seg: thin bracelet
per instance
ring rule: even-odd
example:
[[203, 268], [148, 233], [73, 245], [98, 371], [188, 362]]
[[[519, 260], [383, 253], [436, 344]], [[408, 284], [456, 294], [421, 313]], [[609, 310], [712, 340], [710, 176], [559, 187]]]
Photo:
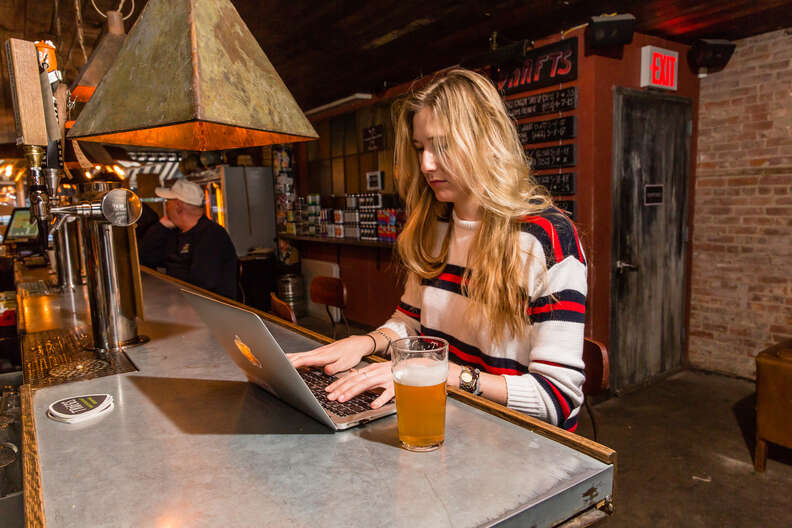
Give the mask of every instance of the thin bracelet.
[[386, 349], [383, 351], [383, 355], [387, 357], [389, 350], [390, 347], [392, 343], [392, 339], [385, 333], [381, 330], [380, 329], [376, 329], [371, 332], [368, 335], [374, 339], [370, 334], [372, 333], [376, 333], [383, 336], [386, 339], [387, 343]]
[[368, 354], [375, 354], [376, 352], [377, 346], [376, 339], [372, 336], [369, 334], [363, 334], [366, 336], [372, 339], [373, 344], [373, 348], [371, 352]]

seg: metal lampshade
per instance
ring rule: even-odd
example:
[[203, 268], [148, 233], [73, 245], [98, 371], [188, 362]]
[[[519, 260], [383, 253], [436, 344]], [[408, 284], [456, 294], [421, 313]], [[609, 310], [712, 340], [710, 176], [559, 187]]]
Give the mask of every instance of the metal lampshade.
[[150, 0], [127, 37], [115, 61], [80, 114], [69, 134], [70, 138], [116, 144], [199, 151], [217, 150], [310, 140], [318, 136], [253, 36], [229, 0]]

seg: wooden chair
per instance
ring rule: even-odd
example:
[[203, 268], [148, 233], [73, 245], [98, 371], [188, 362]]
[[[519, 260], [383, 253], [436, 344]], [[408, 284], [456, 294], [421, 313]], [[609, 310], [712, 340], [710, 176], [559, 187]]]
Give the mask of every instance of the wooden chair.
[[315, 276], [310, 283], [310, 298], [312, 302], [319, 304], [324, 304], [332, 326], [332, 338], [336, 339], [336, 323], [330, 311], [330, 306], [340, 309], [341, 313], [341, 317], [346, 326], [347, 331], [347, 335], [351, 335], [349, 325], [344, 313], [347, 302], [347, 290], [346, 286], [342, 280], [338, 278], [323, 276]]
[[270, 292], [271, 306], [271, 310], [274, 314], [283, 319], [291, 322], [297, 325], [297, 319], [295, 313], [289, 304], [279, 298], [274, 292]]
[[604, 344], [589, 338], [585, 338], [583, 352], [585, 379], [583, 389], [584, 397], [584, 405], [591, 419], [594, 438], [597, 442], [597, 428], [595, 419], [589, 403], [590, 396], [594, 396], [609, 388], [609, 361], [607, 349]]

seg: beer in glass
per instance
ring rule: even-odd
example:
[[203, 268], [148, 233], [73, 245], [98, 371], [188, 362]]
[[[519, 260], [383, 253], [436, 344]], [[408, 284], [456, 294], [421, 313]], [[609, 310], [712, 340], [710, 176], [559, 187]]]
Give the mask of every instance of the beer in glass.
[[438, 448], [443, 444], [444, 436], [446, 401], [446, 383], [448, 372], [448, 342], [441, 338], [422, 336], [414, 336], [393, 341], [391, 345], [392, 361], [392, 371], [394, 380], [399, 439], [403, 448], [413, 451], [430, 451]]

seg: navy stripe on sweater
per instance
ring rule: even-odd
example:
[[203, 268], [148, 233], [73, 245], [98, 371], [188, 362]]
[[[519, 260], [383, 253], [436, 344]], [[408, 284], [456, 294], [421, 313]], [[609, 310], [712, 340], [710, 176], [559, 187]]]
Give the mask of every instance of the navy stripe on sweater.
[[528, 366], [512, 359], [495, 357], [484, 354], [481, 350], [476, 347], [466, 343], [451, 335], [422, 325], [420, 334], [435, 337], [440, 337], [449, 341], [449, 353], [454, 356], [456, 362], [470, 366], [477, 367], [483, 367], [485, 371], [494, 374], [521, 375], [529, 371]]
[[530, 319], [532, 323], [539, 323], [552, 320], [580, 323], [585, 323], [585, 307], [586, 297], [578, 291], [569, 289], [556, 292], [551, 295], [541, 297], [532, 302], [528, 310]]

